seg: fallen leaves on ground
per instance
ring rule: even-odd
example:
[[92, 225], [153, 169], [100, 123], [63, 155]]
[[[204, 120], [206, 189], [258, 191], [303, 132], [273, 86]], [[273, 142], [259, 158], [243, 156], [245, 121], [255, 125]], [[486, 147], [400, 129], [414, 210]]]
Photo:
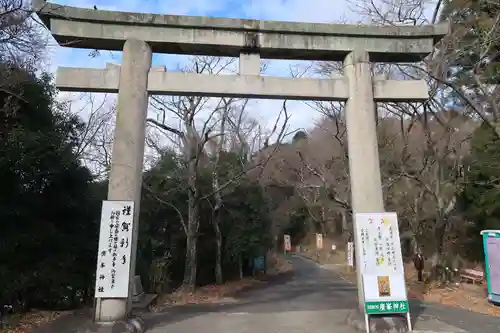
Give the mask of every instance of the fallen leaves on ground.
[[250, 278], [246, 278], [238, 281], [233, 281], [220, 285], [209, 285], [199, 288], [194, 291], [189, 291], [184, 289], [180, 289], [170, 294], [162, 295], [159, 299], [156, 306], [152, 309], [155, 311], [161, 311], [166, 307], [179, 305], [192, 304], [200, 304], [213, 303], [225, 298], [231, 297], [235, 293], [250, 286], [260, 283], [260, 281]]
[[459, 283], [446, 286], [440, 286], [436, 284], [426, 284], [417, 281], [416, 272], [412, 264], [405, 265], [405, 272], [408, 289], [408, 297], [434, 303], [438, 303], [467, 310], [472, 312], [476, 312], [494, 316], [500, 316], [500, 307], [489, 303], [487, 296], [486, 284], [477, 284]]
[[430, 302], [435, 302], [450, 306], [461, 308], [469, 311], [481, 313], [493, 316], [500, 316], [500, 307], [494, 305], [488, 302], [487, 296], [482, 287], [482, 286], [461, 285], [455, 288], [446, 288], [432, 289], [424, 295], [424, 300]]
[[22, 314], [15, 314], [7, 316], [3, 320], [3, 326], [1, 332], [4, 333], [26, 333], [35, 327], [45, 324], [49, 323], [62, 316], [72, 313], [72, 311], [66, 311], [62, 312], [56, 311], [33, 311], [28, 313]]
[[[500, 306], [496, 306], [488, 302], [486, 287], [485, 285], [475, 285], [463, 283], [454, 286], [442, 287], [435, 284], [425, 284], [418, 281], [416, 271], [412, 264], [405, 264], [405, 276], [407, 284], [407, 290], [408, 298], [460, 308], [473, 312], [481, 313], [493, 316], [500, 316]], [[345, 266], [338, 269], [342, 279], [351, 283], [356, 283], [356, 272]], [[338, 257], [345, 258], [345, 255], [338, 251]]]

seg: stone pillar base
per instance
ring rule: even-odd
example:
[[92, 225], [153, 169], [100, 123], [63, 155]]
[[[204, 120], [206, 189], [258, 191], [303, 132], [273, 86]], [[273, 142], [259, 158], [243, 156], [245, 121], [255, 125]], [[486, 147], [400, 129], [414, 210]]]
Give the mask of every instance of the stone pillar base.
[[129, 319], [112, 323], [93, 323], [83, 331], [86, 333], [143, 333], [146, 331], [145, 324], [142, 318], [138, 317], [131, 317]]
[[[407, 333], [408, 331], [407, 318], [403, 315], [399, 315], [396, 314], [392, 315], [369, 315], [369, 325], [370, 333]], [[364, 314], [357, 310], [351, 310], [346, 319], [347, 324], [361, 332], [365, 332], [366, 330], [365, 319]]]

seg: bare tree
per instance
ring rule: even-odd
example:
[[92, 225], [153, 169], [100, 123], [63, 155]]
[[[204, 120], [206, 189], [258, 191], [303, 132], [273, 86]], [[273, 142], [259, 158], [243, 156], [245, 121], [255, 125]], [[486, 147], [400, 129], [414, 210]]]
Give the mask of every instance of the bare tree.
[[226, 132], [226, 125], [231, 101], [227, 101], [226, 99], [222, 99], [223, 104], [224, 106], [220, 113], [220, 127], [219, 132], [221, 136], [218, 139], [215, 145], [214, 158], [214, 165], [212, 169], [212, 185], [215, 191], [214, 195], [215, 199], [215, 205], [212, 211], [212, 223], [214, 227], [216, 239], [216, 257], [215, 276], [217, 284], [223, 284], [222, 265], [222, 233], [220, 228], [221, 216], [221, 210], [223, 203], [222, 192], [219, 190], [220, 186], [220, 176], [219, 171], [221, 155], [225, 146]]
[[[458, 2], [450, 1], [445, 16], [450, 22], [452, 26], [451, 33], [443, 39], [434, 52], [422, 62], [418, 64], [404, 66], [411, 68], [420, 75], [424, 75], [439, 84], [442, 94], [451, 96], [456, 99], [455, 104], [461, 105], [463, 111], [471, 114], [492, 127], [497, 135], [500, 136], [500, 105], [498, 79], [498, 62], [500, 58], [497, 50], [500, 43], [500, 9], [494, 1], [487, 1], [482, 2], [484, 9], [488, 6], [489, 10], [485, 10], [483, 14], [474, 13], [476, 2]], [[432, 24], [437, 22], [445, 4], [442, 0], [431, 1], [427, 0], [351, 0], [354, 9], [371, 23], [388, 25], [409, 24], [413, 25]]]
[[[197, 130], [196, 117], [204, 108], [208, 100], [204, 98], [190, 96], [188, 97], [174, 98], [168, 99], [157, 97], [152, 98], [152, 103], [155, 108], [164, 115], [163, 120], [148, 119], [148, 121], [163, 130], [178, 137], [181, 142], [182, 155], [187, 167], [186, 173], [187, 177], [188, 199], [188, 217], [186, 231], [186, 261], [183, 285], [193, 290], [196, 284], [197, 264], [197, 241], [199, 225], [199, 203], [201, 196], [197, 183], [198, 175], [198, 169], [200, 161], [206, 162], [205, 144], [217, 136], [213, 131], [213, 118], [220, 108], [218, 104], [209, 114], [200, 131]], [[212, 60], [200, 58], [195, 61], [193, 68], [195, 72], [200, 73], [204, 72], [208, 68], [214, 69]], [[166, 124], [165, 120], [168, 114], [175, 115], [182, 121], [182, 129], [177, 129]]]
[[88, 93], [82, 93], [75, 99], [68, 102], [69, 106], [68, 111], [79, 116], [83, 120], [85, 124], [80, 137], [80, 143], [75, 152], [76, 156], [82, 160], [83, 164], [91, 170], [93, 174], [100, 178], [106, 177], [110, 171], [111, 163], [111, 153], [114, 127], [115, 111], [115, 106], [114, 101], [105, 95], [101, 96]]
[[33, 65], [44, 55], [43, 52], [47, 42], [40, 25], [32, 16], [33, 13], [28, 1], [18, 0], [0, 0], [0, 60], [5, 61], [19, 61], [24, 64]]
[[[301, 169], [298, 169], [300, 176], [301, 186], [313, 184], [320, 186], [321, 191], [313, 194], [322, 194], [319, 209], [322, 214], [322, 220], [325, 221], [324, 211], [334, 213], [330, 218], [335, 220], [339, 214], [343, 223], [340, 232], [343, 233], [348, 230], [348, 220], [350, 219], [351, 209], [349, 197], [350, 190], [347, 148], [347, 142], [345, 120], [342, 113], [342, 108], [332, 103], [327, 104], [317, 104], [322, 111], [329, 115], [322, 119], [318, 124], [311, 132], [308, 144], [312, 147], [318, 147], [315, 149], [307, 149], [302, 152], [299, 152], [299, 156]], [[301, 196], [305, 199], [304, 195]]]
[[16, 93], [12, 89], [28, 78], [19, 71], [6, 70], [7, 67], [11, 67], [22, 68], [26, 71], [31, 73], [37, 70], [35, 66], [43, 56], [46, 40], [43, 35], [40, 28], [36, 22], [32, 17], [32, 13], [26, 1], [18, 0], [0, 0], [0, 61], [2, 68], [2, 79], [0, 83], [0, 90], [10, 96], [3, 101], [2, 109], [8, 112], [15, 112], [19, 101], [24, 98]]
[[[219, 216], [223, 198], [221, 192], [235, 182], [245, 176], [248, 172], [261, 166], [266, 160], [256, 163], [248, 163], [250, 151], [250, 143], [246, 140], [250, 134], [246, 130], [244, 122], [244, 107], [247, 102], [235, 99], [212, 99], [194, 96], [168, 98], [152, 97], [152, 105], [159, 115], [158, 119], [149, 118], [148, 122], [163, 131], [168, 136], [175, 136], [170, 142], [177, 142], [185, 163], [188, 193], [188, 217], [185, 228], [186, 234], [186, 266], [183, 284], [190, 289], [194, 288], [196, 280], [197, 248], [197, 235], [199, 227], [199, 203], [208, 198], [214, 197], [216, 203], [213, 222], [216, 233], [218, 249], [217, 254], [218, 267], [217, 274], [218, 282], [222, 281], [221, 256], [222, 236], [219, 229]], [[233, 148], [238, 147], [243, 158], [241, 171], [229, 179], [222, 181], [218, 170], [221, 152], [226, 149], [226, 143], [231, 143]], [[185, 70], [200, 74], [205, 73], [217, 75], [229, 69], [234, 60], [230, 59], [207, 57], [194, 57], [191, 62]], [[202, 194], [199, 190], [197, 183], [200, 166], [208, 167], [213, 166], [212, 192], [208, 194]], [[287, 114], [277, 139], [281, 141], [288, 119]], [[168, 122], [169, 118], [174, 118], [180, 122], [180, 127], [174, 127]], [[215, 156], [215, 164], [210, 162], [210, 153], [206, 146], [211, 146]]]

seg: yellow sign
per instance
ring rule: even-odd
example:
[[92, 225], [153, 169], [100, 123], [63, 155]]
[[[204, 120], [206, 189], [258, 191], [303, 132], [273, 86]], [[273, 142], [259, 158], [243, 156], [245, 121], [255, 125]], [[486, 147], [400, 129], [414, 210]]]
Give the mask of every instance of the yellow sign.
[[378, 276], [377, 279], [378, 287], [379, 297], [386, 297], [391, 296], [391, 294], [390, 281], [389, 276]]

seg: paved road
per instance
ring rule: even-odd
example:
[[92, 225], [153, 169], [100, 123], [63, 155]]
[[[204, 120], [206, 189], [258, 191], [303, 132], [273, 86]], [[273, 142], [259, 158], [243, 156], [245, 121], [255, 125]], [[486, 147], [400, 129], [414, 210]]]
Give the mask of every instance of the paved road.
[[[196, 305], [180, 306], [169, 309], [164, 313], [147, 313], [148, 333], [244, 333], [248, 332], [271, 333], [327, 333], [354, 333], [354, 329], [344, 324], [348, 311], [357, 307], [357, 297], [355, 287], [341, 279], [333, 267], [319, 266], [314, 262], [297, 257], [291, 258], [294, 269], [294, 274], [271, 283], [262, 288], [247, 291], [238, 295], [236, 303], [228, 304]], [[500, 333], [500, 318], [477, 314], [459, 309], [410, 301], [414, 329], [427, 332]], [[31, 333], [78, 333], [85, 332], [84, 328], [91, 325], [88, 314], [77, 312], [72, 316], [65, 316], [49, 325], [36, 329]]]
[[444, 305], [424, 303], [417, 301], [410, 301], [410, 307], [412, 311], [412, 317], [417, 317], [422, 326], [438, 321], [443, 324], [457, 328], [451, 332], [485, 333], [500, 333], [500, 318], [467, 311], [462, 309], [444, 306]]
[[340, 332], [345, 333], [355, 333], [353, 329], [344, 324], [348, 311], [356, 306], [356, 289], [339, 278], [332, 280], [332, 272], [321, 268], [314, 263], [295, 257], [291, 257], [295, 273], [284, 281], [275, 282], [264, 288], [249, 291], [238, 295], [239, 302], [235, 304], [182, 307], [163, 315], [156, 315], [151, 321], [153, 326], [148, 333], [204, 333], [208, 332], [233, 333], [259, 332], [264, 333], [303, 333], [307, 332], [322, 333]]
[[[174, 308], [163, 314], [153, 314], [149, 320], [150, 326], [149, 333], [204, 333], [208, 331], [222, 333], [243, 333], [250, 332], [273, 333], [324, 333], [355, 333], [354, 329], [347, 326], [344, 322], [348, 312], [357, 306], [355, 287], [341, 279], [335, 270], [322, 268], [313, 262], [299, 257], [291, 257], [295, 273], [288, 278], [272, 283], [264, 288], [249, 291], [238, 295], [238, 303], [228, 304], [197, 305]], [[500, 333], [500, 319], [449, 307], [411, 302], [414, 330], [433, 332]]]

